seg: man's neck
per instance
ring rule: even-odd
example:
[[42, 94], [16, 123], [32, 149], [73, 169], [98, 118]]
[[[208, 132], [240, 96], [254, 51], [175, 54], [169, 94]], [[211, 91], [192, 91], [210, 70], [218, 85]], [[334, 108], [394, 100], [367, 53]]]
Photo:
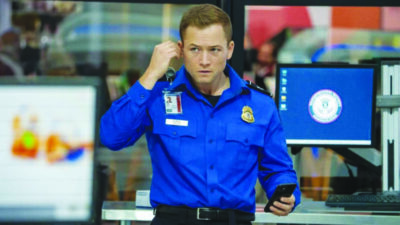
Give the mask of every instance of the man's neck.
[[208, 95], [217, 96], [221, 96], [224, 90], [228, 89], [230, 86], [230, 81], [229, 76], [223, 75], [225, 76], [220, 76], [220, 79], [216, 80], [213, 84], [209, 85], [199, 85], [195, 84], [196, 88], [202, 93]]

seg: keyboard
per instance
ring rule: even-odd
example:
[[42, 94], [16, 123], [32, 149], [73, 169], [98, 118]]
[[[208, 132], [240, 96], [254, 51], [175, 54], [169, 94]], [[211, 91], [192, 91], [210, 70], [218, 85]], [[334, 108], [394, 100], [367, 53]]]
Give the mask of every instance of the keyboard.
[[396, 191], [392, 191], [390, 192], [383, 192], [374, 194], [370, 193], [363, 193], [350, 195], [340, 194], [330, 194], [325, 202], [325, 206], [336, 207], [342, 207], [346, 210], [369, 211], [400, 211], [400, 192]]

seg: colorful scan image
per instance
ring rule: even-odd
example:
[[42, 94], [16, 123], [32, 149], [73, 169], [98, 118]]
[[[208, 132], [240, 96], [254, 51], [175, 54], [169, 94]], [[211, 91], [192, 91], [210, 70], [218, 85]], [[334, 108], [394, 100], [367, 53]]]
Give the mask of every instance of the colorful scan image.
[[[29, 116], [28, 124], [22, 125], [20, 115], [16, 115], [13, 120], [13, 126], [14, 138], [12, 148], [11, 150], [13, 155], [20, 158], [32, 158], [30, 159], [38, 158], [38, 155], [44, 155], [47, 161], [51, 163], [62, 161], [75, 161], [81, 159], [85, 150], [90, 152], [93, 148], [93, 143], [91, 142], [84, 143], [79, 141], [73, 141], [68, 136], [61, 134], [64, 132], [51, 132], [46, 136], [40, 135], [36, 129], [38, 121], [37, 116], [33, 115]], [[40, 150], [42, 154], [38, 154]]]
[[61, 135], [56, 134], [52, 134], [47, 138], [46, 143], [46, 153], [47, 159], [49, 162], [53, 162], [63, 160], [73, 161], [78, 160], [83, 154], [84, 149], [85, 151], [85, 147], [81, 145], [75, 146], [72, 145], [67, 142], [63, 141], [60, 136]]
[[[12, 149], [12, 154], [18, 157], [35, 158], [37, 157], [37, 155], [39, 147], [39, 140], [37, 136], [33, 130], [26, 129], [26, 130], [23, 129], [21, 124], [21, 120], [20, 116], [15, 116], [13, 120], [13, 129], [15, 137], [13, 142]], [[32, 122], [36, 122], [33, 119], [36, 117], [32, 117], [32, 121]]]
[[44, 161], [51, 164], [63, 162], [75, 162], [83, 159], [87, 154], [90, 159], [93, 152], [95, 117], [94, 95], [91, 93], [90, 89], [72, 90], [60, 88], [42, 87], [44, 88], [26, 89], [20, 89], [19, 93], [10, 89], [7, 92], [4, 88], [3, 93], [14, 97], [7, 98], [7, 102], [1, 103], [3, 109], [0, 114], [1, 118], [0, 124], [2, 131], [0, 137], [5, 143], [1, 148], [10, 153], [8, 158], [28, 161], [33, 160]]

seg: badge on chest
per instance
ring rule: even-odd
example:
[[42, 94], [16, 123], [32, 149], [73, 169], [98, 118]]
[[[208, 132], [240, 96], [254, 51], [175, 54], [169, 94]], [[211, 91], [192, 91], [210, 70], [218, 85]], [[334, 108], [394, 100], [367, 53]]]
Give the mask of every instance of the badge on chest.
[[255, 119], [254, 118], [252, 109], [248, 106], [244, 106], [242, 109], [242, 114], [241, 116], [242, 120], [248, 123], [254, 123]]
[[181, 114], [183, 113], [181, 97], [181, 92], [164, 92], [164, 102], [165, 106], [166, 114]]

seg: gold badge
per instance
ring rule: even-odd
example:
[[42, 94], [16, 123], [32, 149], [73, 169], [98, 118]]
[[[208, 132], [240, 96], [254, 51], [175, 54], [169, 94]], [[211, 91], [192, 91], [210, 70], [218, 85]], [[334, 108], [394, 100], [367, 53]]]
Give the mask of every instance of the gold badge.
[[253, 123], [255, 121], [254, 118], [252, 110], [249, 106], [244, 106], [242, 109], [242, 114], [241, 116], [242, 120], [243, 120], [248, 123]]

